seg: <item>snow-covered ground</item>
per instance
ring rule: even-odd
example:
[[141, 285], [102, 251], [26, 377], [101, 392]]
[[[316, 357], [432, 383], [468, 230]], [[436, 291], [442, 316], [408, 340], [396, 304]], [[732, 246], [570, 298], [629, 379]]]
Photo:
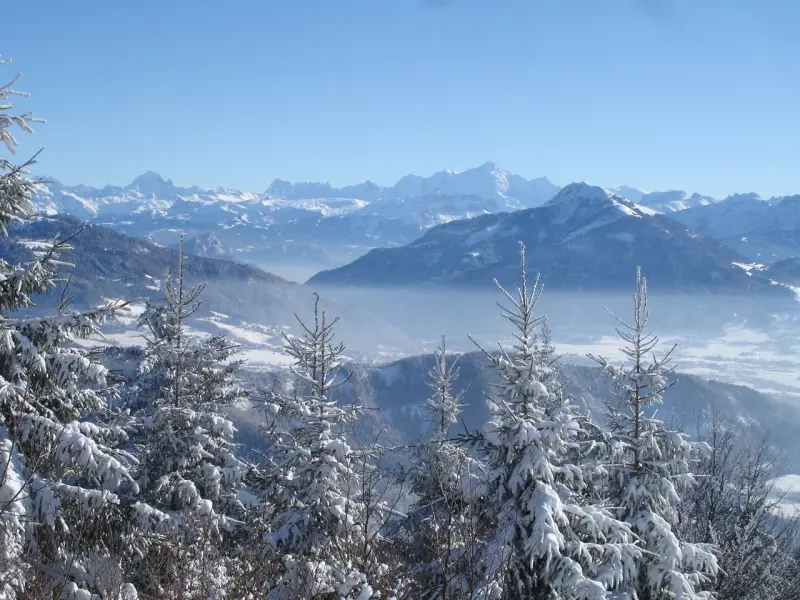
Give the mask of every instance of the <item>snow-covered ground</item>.
[[[246, 323], [231, 324], [227, 315], [211, 311], [212, 315], [190, 320], [186, 327], [187, 334], [196, 337], [222, 334], [241, 346], [241, 350], [235, 357], [245, 361], [245, 368], [257, 370], [288, 366], [292, 361], [283, 350], [282, 328]], [[129, 307], [125, 313], [103, 328], [101, 336], [97, 336], [80, 345], [87, 346], [110, 346], [114, 345], [131, 346], [144, 345], [146, 332], [137, 326], [137, 322], [145, 308], [142, 304], [134, 304]]]
[[[771, 394], [800, 402], [800, 371], [797, 366], [797, 358], [800, 354], [800, 333], [793, 327], [785, 327], [778, 323], [769, 332], [748, 327], [746, 323], [729, 324], [722, 336], [709, 339], [698, 339], [687, 336], [666, 336], [662, 337], [661, 352], [667, 351], [673, 344], [677, 344], [674, 359], [677, 370], [710, 379], [748, 386], [761, 392]], [[559, 352], [566, 360], [584, 363], [587, 354], [600, 355], [612, 360], [621, 361], [623, 357], [619, 349], [621, 341], [615, 335], [582, 342], [571, 341], [563, 344], [556, 337], [556, 344]]]

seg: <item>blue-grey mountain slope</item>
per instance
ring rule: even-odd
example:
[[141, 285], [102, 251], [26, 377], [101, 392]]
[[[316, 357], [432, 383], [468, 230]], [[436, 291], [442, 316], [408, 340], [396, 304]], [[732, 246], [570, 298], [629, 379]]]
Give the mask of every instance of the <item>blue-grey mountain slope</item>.
[[673, 218], [708, 237], [712, 237], [729, 246], [752, 261], [769, 263], [800, 255], [800, 196], [796, 195], [772, 198], [766, 201], [753, 193], [733, 195], [718, 203], [692, 208], [672, 214]]
[[755, 267], [761, 270], [762, 275], [780, 283], [797, 287], [800, 286], [800, 256], [794, 256], [773, 263], [767, 266], [759, 265]]
[[744, 260], [739, 254], [716, 241], [696, 234], [677, 222], [631, 202], [609, 191], [582, 183], [569, 185], [542, 207], [451, 222], [432, 229], [418, 240], [401, 248], [377, 249], [344, 267], [319, 273], [309, 280], [315, 285], [348, 286], [488, 286], [495, 277], [503, 284], [514, 285], [518, 278], [518, 241], [526, 243], [529, 271], [541, 273], [542, 279], [550, 290], [628, 290], [637, 265], [643, 268], [654, 292], [703, 292], [727, 294], [787, 296], [788, 292], [755, 273], [748, 274], [733, 263]]
[[[97, 225], [89, 224], [69, 242], [73, 249], [64, 255], [62, 260], [69, 264], [63, 268], [64, 276], [70, 278], [68, 293], [73, 296], [75, 305], [81, 307], [101, 305], [108, 299], [161, 298], [161, 283], [167, 270], [175, 271], [178, 254], [173, 250], [132, 238]], [[278, 328], [295, 325], [294, 311], [306, 316], [313, 305], [312, 290], [252, 266], [229, 261], [188, 255], [184, 264], [185, 276], [189, 285], [206, 283], [201, 311], [196, 316], [203, 317], [216, 313], [225, 315], [229, 324], [251, 323]], [[412, 347], [411, 341], [398, 330], [350, 302], [346, 304], [339, 303], [330, 295], [325, 295], [322, 303], [331, 313], [341, 317], [343, 334], [352, 349], [374, 350], [376, 340], [388, 347], [407, 349]], [[84, 225], [75, 217], [59, 215], [38, 218], [17, 227], [12, 236], [0, 239], [0, 257], [25, 263], [30, 262], [41, 245], [36, 242], [63, 238], [79, 230]], [[62, 290], [55, 289], [41, 301], [51, 308], [59, 301]]]

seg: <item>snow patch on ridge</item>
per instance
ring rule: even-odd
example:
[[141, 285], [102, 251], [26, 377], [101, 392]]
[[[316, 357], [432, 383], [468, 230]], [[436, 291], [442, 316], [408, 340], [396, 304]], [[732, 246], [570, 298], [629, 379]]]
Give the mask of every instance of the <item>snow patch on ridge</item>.
[[761, 271], [767, 268], [767, 265], [760, 263], [742, 263], [733, 261], [731, 264], [742, 269], [746, 272], [748, 276], [752, 276], [754, 272]]

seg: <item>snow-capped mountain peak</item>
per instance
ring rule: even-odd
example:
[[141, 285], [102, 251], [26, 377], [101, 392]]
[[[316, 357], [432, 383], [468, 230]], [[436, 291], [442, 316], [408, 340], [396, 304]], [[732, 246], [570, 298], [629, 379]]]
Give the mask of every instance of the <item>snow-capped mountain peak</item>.
[[765, 200], [755, 193], [732, 194], [723, 200], [703, 206], [697, 206], [671, 214], [669, 216], [702, 234], [722, 241], [743, 255], [757, 262], [769, 261], [784, 258], [797, 252], [796, 234], [785, 235], [787, 231], [795, 231], [800, 223], [800, 212], [789, 202], [785, 204], [778, 199]]
[[475, 168], [464, 172], [467, 173], [471, 173], [478, 177], [482, 176], [487, 177], [487, 176], [495, 181], [502, 187], [508, 188], [508, 179], [511, 174], [492, 161], [488, 161]]
[[586, 202], [599, 202], [603, 203], [607, 202], [613, 198], [624, 198], [613, 191], [584, 182], [575, 182], [567, 185], [546, 204], [557, 205], [569, 202], [579, 201]]
[[137, 191], [146, 197], [161, 197], [170, 196], [175, 193], [176, 187], [170, 178], [166, 180], [159, 174], [153, 171], [148, 171], [134, 179], [127, 189]]
[[751, 192], [749, 193], [739, 193], [728, 196], [725, 200], [726, 204], [730, 206], [736, 204], [743, 204], [768, 202], [755, 192]]
[[267, 195], [290, 200], [298, 199], [319, 198], [329, 198], [339, 196], [339, 191], [329, 183], [313, 182], [300, 182], [294, 183], [279, 179], [274, 179], [266, 192]]
[[653, 192], [644, 194], [636, 203], [661, 213], [670, 213], [700, 206], [716, 203], [717, 199], [696, 193], [689, 195], [684, 190], [678, 190], [673, 189], [669, 190]]
[[597, 218], [600, 213], [609, 212], [611, 218], [619, 218], [625, 216], [634, 216], [639, 217], [646, 213], [643, 209], [615, 192], [585, 183], [581, 182], [567, 185], [545, 205], [557, 209], [557, 214], [553, 222], [562, 223], [575, 219], [582, 221]]
[[800, 195], [790, 195], [788, 196], [782, 196], [773, 198], [770, 202], [775, 205], [788, 208], [791, 207], [796, 209], [796, 208], [800, 207]]
[[611, 189], [620, 195], [633, 202], [638, 204], [645, 195], [649, 194], [649, 192], [633, 187], [627, 185], [623, 185], [616, 188]]
[[283, 198], [288, 198], [294, 191], [292, 182], [286, 180], [275, 178], [268, 187], [265, 192], [265, 195]]
[[493, 162], [487, 162], [465, 171], [441, 170], [429, 176], [410, 174], [403, 176], [392, 186], [382, 187], [370, 181], [338, 188], [326, 183], [294, 183], [275, 179], [266, 191], [266, 196], [292, 200], [311, 198], [351, 198], [371, 202], [381, 199], [414, 199], [444, 195], [455, 196], [476, 196], [492, 201], [496, 201], [501, 208], [513, 210], [541, 205], [553, 196], [560, 188], [543, 177], [530, 180], [510, 173]]

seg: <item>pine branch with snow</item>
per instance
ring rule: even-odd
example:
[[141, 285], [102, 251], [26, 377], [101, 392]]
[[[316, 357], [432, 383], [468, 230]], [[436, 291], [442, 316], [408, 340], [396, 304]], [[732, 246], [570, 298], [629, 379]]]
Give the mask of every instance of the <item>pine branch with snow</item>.
[[[35, 157], [20, 165], [16, 165], [7, 158], [0, 156], [0, 228], [4, 234], [6, 226], [11, 222], [18, 222], [30, 216], [34, 211], [31, 195], [38, 182], [28, 177], [27, 168], [35, 163]], [[29, 113], [13, 113], [12, 97], [28, 97], [27, 93], [16, 90], [14, 86], [20, 78], [18, 74], [8, 82], [0, 85], [0, 142], [12, 155], [17, 151], [18, 143], [13, 133], [14, 128], [25, 133], [33, 133], [32, 125], [43, 121], [34, 117]], [[10, 59], [0, 57], [0, 66], [11, 63]]]
[[453, 395], [453, 387], [458, 377], [459, 372], [455, 359], [449, 365], [445, 339], [443, 336], [441, 345], [434, 355], [434, 365], [428, 375], [428, 385], [434, 393], [426, 402], [426, 408], [434, 428], [434, 440], [443, 441], [447, 436], [447, 428], [452, 424], [457, 422], [463, 406], [463, 392]]
[[800, 583], [800, 565], [798, 561], [797, 541], [800, 530], [800, 515], [784, 509], [785, 493], [776, 487], [776, 480], [781, 474], [781, 458], [771, 446], [767, 437], [757, 440], [738, 422], [715, 410], [703, 412], [698, 421], [698, 439], [709, 444], [711, 448], [694, 467], [697, 483], [682, 493], [678, 514], [677, 529], [681, 538], [715, 545], [721, 572], [711, 586], [718, 600], [754, 600], [761, 598], [788, 600], [794, 597]]

